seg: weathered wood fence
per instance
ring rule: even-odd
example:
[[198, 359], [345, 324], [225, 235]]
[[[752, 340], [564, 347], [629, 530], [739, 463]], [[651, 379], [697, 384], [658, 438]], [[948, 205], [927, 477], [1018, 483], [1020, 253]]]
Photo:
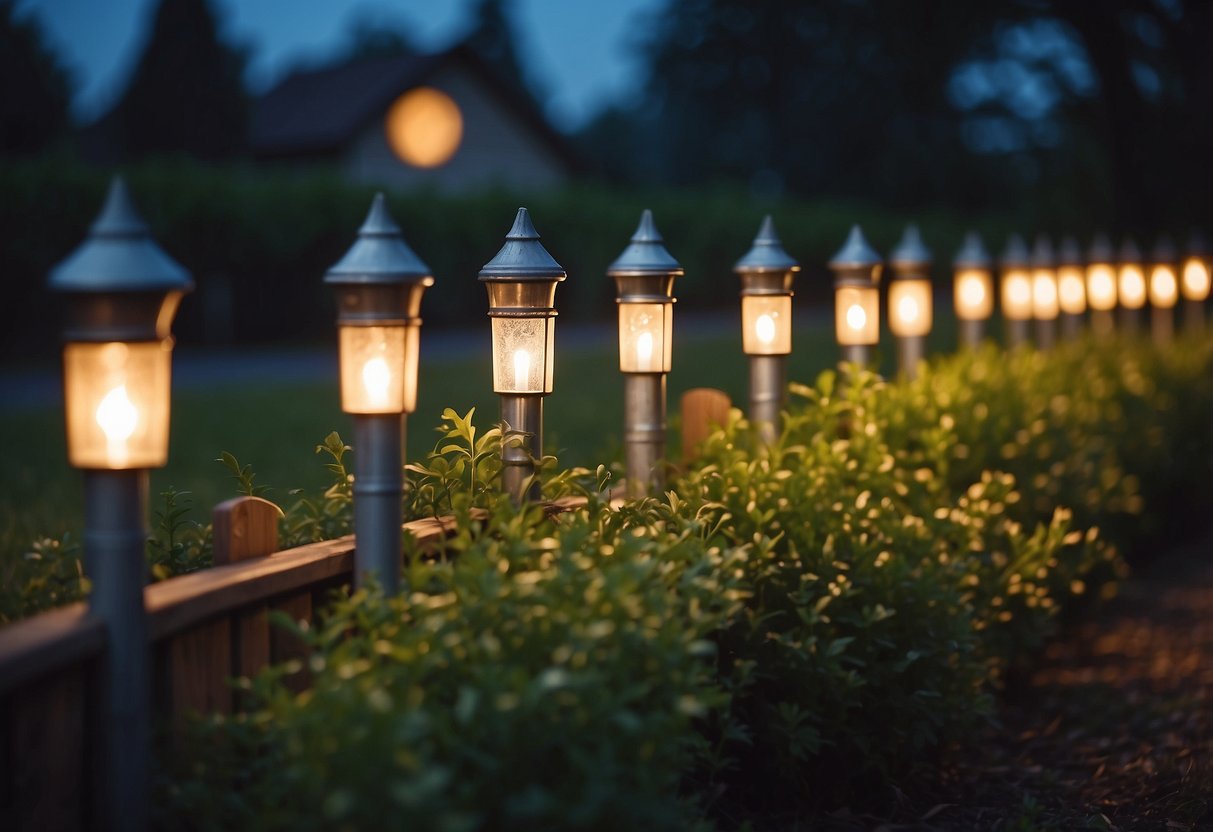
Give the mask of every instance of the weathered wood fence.
[[[304, 647], [288, 630], [270, 625], [270, 612], [279, 611], [298, 621], [311, 621], [314, 611], [335, 590], [353, 583], [355, 538], [351, 536], [278, 551], [278, 507], [260, 498], [243, 497], [220, 504], [214, 511], [215, 567], [146, 586], [144, 597], [153, 662], [153, 722], [170, 730], [190, 713], [231, 713], [242, 705], [230, 679], [254, 675], [267, 665], [303, 656]], [[81, 602], [17, 622], [0, 630], [0, 830], [71, 830], [97, 827], [100, 806], [98, 760], [98, 676], [107, 647], [105, 627]], [[729, 401], [720, 391], [695, 390], [683, 396], [683, 434], [688, 458], [698, 443], [727, 418]], [[450, 517], [412, 521], [404, 525], [424, 551], [456, 530]], [[578, 499], [551, 503], [553, 512], [576, 509]]]

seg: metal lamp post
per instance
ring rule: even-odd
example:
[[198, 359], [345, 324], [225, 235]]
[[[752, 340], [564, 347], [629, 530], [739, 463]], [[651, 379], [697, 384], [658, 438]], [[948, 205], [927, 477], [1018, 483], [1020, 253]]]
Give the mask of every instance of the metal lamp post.
[[168, 452], [172, 346], [171, 324], [182, 295], [194, 288], [188, 273], [157, 246], [132, 204], [123, 181], [115, 180], [85, 242], [50, 271], [49, 288], [68, 294], [63, 358], [68, 455], [71, 465], [84, 471], [85, 504], [84, 565], [91, 582], [90, 608], [104, 623], [108, 642], [103, 665], [102, 721], [104, 738], [101, 752], [105, 805], [98, 808], [106, 828], [141, 830], [146, 828], [150, 746], [150, 660], [144, 598], [148, 469], [164, 466]]
[[969, 232], [954, 260], [954, 304], [959, 323], [960, 344], [965, 348], [977, 348], [985, 336], [986, 323], [992, 314], [994, 293], [991, 270], [992, 259], [986, 250], [979, 235], [975, 232]]
[[672, 365], [672, 338], [673, 282], [685, 271], [666, 249], [649, 210], [645, 209], [627, 248], [607, 269], [607, 275], [614, 279], [617, 288], [620, 370], [624, 374], [625, 414], [625, 449], [628, 496], [637, 498], [661, 491], [665, 478], [662, 466], [665, 452], [666, 416], [666, 376]]
[[1194, 234], [1188, 245], [1188, 255], [1184, 262], [1181, 286], [1184, 299], [1184, 328], [1190, 332], [1202, 332], [1205, 328], [1205, 303], [1210, 293], [1210, 273], [1213, 266], [1213, 250], [1205, 239]]
[[351, 248], [325, 275], [324, 282], [335, 289], [338, 313], [341, 402], [343, 411], [353, 416], [355, 457], [354, 485], [355, 585], [360, 586], [373, 576], [388, 595], [398, 590], [402, 553], [403, 454], [405, 415], [416, 409], [421, 300], [424, 290], [434, 283], [429, 269], [408, 246], [386, 208], [383, 194], [377, 194]]
[[878, 283], [882, 262], [879, 256], [866, 241], [859, 226], [855, 224], [843, 246], [830, 261], [829, 267], [835, 274], [835, 314], [836, 336], [841, 349], [842, 361], [860, 365], [869, 365], [873, 358], [873, 348], [879, 341], [879, 298]]
[[1086, 308], [1086, 287], [1083, 256], [1076, 240], [1071, 237], [1066, 237], [1060, 247], [1057, 259], [1057, 291], [1060, 316], [1062, 338], [1067, 341], [1077, 340], [1081, 333], [1083, 318]]
[[1115, 257], [1111, 242], [1107, 236], [1100, 234], [1095, 237], [1088, 252], [1086, 275], [1087, 301], [1091, 311], [1091, 329], [1098, 336], [1110, 335], [1115, 329], [1114, 311], [1117, 304], [1117, 276], [1114, 264]]
[[1030, 257], [1025, 243], [1019, 235], [1011, 234], [1000, 260], [1001, 278], [1000, 298], [1005, 340], [1007, 347], [1014, 348], [1027, 343], [1029, 322], [1032, 316], [1032, 285], [1029, 271]]
[[1117, 292], [1120, 309], [1120, 326], [1124, 332], [1135, 333], [1140, 332], [1142, 311], [1146, 303], [1148, 291], [1141, 253], [1133, 239], [1126, 238], [1121, 246], [1117, 271]]
[[772, 218], [768, 215], [764, 219], [750, 249], [733, 267], [741, 282], [742, 346], [750, 365], [749, 390], [749, 417], [764, 445], [775, 442], [780, 411], [784, 405], [787, 357], [791, 352], [792, 284], [800, 265], [786, 253], [776, 232]]
[[1056, 341], [1057, 318], [1059, 314], [1058, 289], [1055, 260], [1052, 245], [1045, 235], [1038, 235], [1035, 241], [1031, 259], [1032, 301], [1032, 311], [1036, 332], [1036, 343], [1039, 350], [1044, 351], [1052, 349]]
[[494, 392], [501, 396], [503, 429], [502, 478], [504, 489], [518, 505], [525, 499], [540, 499], [540, 486], [535, 477], [537, 460], [542, 454], [543, 398], [552, 392], [556, 285], [568, 277], [565, 271], [551, 256], [543, 246], [525, 208], [520, 208], [502, 249], [480, 270], [479, 279], [487, 288], [492, 327]]
[[1151, 310], [1151, 336], [1156, 345], [1163, 346], [1172, 342], [1174, 338], [1174, 308], [1178, 302], [1179, 284], [1176, 273], [1177, 251], [1169, 239], [1160, 238], [1152, 252], [1148, 284], [1148, 293]]
[[919, 365], [925, 358], [926, 337], [932, 328], [932, 289], [929, 273], [931, 262], [931, 254], [922, 241], [916, 225], [909, 225], [889, 257], [892, 273], [889, 284], [888, 304], [890, 329], [896, 340], [898, 371], [911, 380], [917, 376]]

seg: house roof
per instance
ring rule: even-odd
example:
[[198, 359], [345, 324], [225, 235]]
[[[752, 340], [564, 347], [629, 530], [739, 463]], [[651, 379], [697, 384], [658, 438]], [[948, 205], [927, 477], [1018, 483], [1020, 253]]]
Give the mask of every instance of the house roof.
[[466, 69], [528, 126], [545, 145], [571, 168], [577, 167], [569, 142], [550, 125], [527, 93], [504, 80], [468, 46], [461, 44], [440, 53], [373, 57], [322, 69], [297, 71], [254, 102], [250, 131], [250, 147], [256, 155], [270, 157], [324, 155], [336, 151], [370, 123], [380, 120], [393, 100], [403, 91], [422, 84], [441, 69], [456, 63]]

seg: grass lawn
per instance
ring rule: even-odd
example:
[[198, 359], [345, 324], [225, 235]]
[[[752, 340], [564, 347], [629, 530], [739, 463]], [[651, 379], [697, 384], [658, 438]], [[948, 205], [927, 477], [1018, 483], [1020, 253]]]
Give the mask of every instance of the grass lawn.
[[[286, 502], [289, 489], [323, 487], [328, 475], [313, 449], [329, 431], [336, 430], [349, 442], [352, 437], [351, 418], [340, 412], [335, 378], [309, 382], [283, 381], [174, 390], [169, 466], [151, 473], [152, 503], [168, 486], [192, 494], [195, 520], [205, 521], [211, 505], [235, 495], [235, 483], [215, 458], [228, 450], [257, 473], [257, 482], [271, 487], [268, 499]], [[7, 469], [0, 486], [0, 560], [17, 556], [38, 536], [81, 531], [83, 514], [79, 473], [66, 466], [62, 414], [59, 408], [0, 409], [0, 429], [10, 442]], [[604, 464], [621, 459], [622, 387], [613, 340], [558, 351], [554, 391], [545, 404], [545, 445], [567, 466]], [[477, 425], [488, 429], [500, 416], [487, 357], [425, 358], [423, 347], [418, 410], [408, 418], [408, 459], [419, 459], [432, 449], [443, 409], [449, 406], [462, 413], [475, 406]], [[747, 370], [738, 332], [691, 333], [679, 338], [676, 330], [674, 368], [668, 379], [670, 424], [677, 427], [679, 398], [685, 390], [701, 386], [721, 388], [742, 408], [747, 395]], [[797, 330], [788, 373], [789, 379], [811, 381], [838, 358], [831, 327], [814, 326]], [[956, 341], [950, 325], [931, 335], [933, 350], [950, 350]], [[882, 355], [885, 372], [892, 371], [893, 344], [886, 334]], [[678, 440], [672, 429], [669, 450], [677, 454]]]

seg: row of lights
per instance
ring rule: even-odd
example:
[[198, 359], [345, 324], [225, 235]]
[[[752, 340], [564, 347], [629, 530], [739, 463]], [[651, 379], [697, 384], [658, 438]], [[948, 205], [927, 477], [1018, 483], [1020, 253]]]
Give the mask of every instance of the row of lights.
[[[1149, 301], [1152, 311], [1151, 330], [1156, 342], [1170, 342], [1174, 332], [1173, 311], [1182, 295], [1185, 302], [1185, 324], [1190, 328], [1204, 328], [1204, 304], [1210, 293], [1210, 273], [1213, 251], [1195, 238], [1183, 263], [1171, 243], [1162, 240], [1147, 261], [1132, 241], [1126, 241], [1117, 257], [1106, 237], [1097, 237], [1085, 258], [1075, 241], [1067, 238], [1056, 255], [1047, 237], [1039, 236], [1031, 252], [1019, 235], [1012, 235], [998, 263], [1001, 281], [998, 294], [1008, 347], [1027, 342], [1030, 323], [1035, 322], [1037, 347], [1048, 350], [1055, 343], [1059, 318], [1063, 338], [1077, 338], [1089, 309], [1092, 329], [1102, 335], [1116, 326], [1113, 314], [1119, 306], [1121, 328], [1128, 332], [1140, 331], [1142, 310]], [[842, 249], [829, 262], [835, 274], [836, 331], [844, 360], [867, 365], [879, 340], [879, 286], [882, 261], [855, 226]], [[914, 226], [909, 226], [888, 259], [893, 273], [888, 292], [889, 326], [897, 341], [899, 370], [912, 378], [922, 358], [932, 323], [931, 255]], [[976, 233], [969, 233], [955, 258], [954, 301], [962, 346], [976, 346], [985, 336], [986, 326], [994, 311], [994, 262]]]
[[[149, 738], [146, 719], [150, 680], [143, 598], [147, 471], [168, 461], [171, 325], [180, 299], [194, 287], [188, 273], [155, 244], [120, 180], [115, 180], [85, 242], [50, 272], [49, 287], [68, 295], [63, 363], [69, 462], [85, 472], [85, 566], [92, 583], [90, 608], [107, 627], [109, 651], [105, 677], [107, 819], [114, 828], [145, 828]], [[352, 246], [323, 278], [336, 291], [342, 409], [353, 416], [356, 448], [354, 484], [355, 582], [362, 586], [372, 575], [389, 593], [398, 589], [401, 559], [404, 415], [416, 410], [421, 297], [434, 280], [429, 267], [411, 250], [378, 194]], [[543, 398], [552, 392], [556, 286], [567, 274], [544, 248], [525, 208], [519, 210], [503, 246], [478, 274], [487, 289], [493, 348], [493, 390], [502, 398], [502, 486], [516, 503], [540, 497], [535, 465], [542, 451]], [[1013, 342], [1025, 341], [1027, 320], [1050, 325], [1060, 314], [1076, 319], [1090, 306], [1094, 328], [1107, 328], [1118, 299], [1130, 328], [1148, 297], [1156, 311], [1170, 312], [1180, 291], [1204, 321], [1200, 305], [1209, 294], [1209, 258], [1196, 251], [1177, 280], [1173, 255], [1160, 249], [1147, 276], [1141, 257], [1128, 245], [1114, 265], [1110, 246], [1100, 239], [1084, 264], [1071, 244], [1055, 259], [1043, 241], [1032, 254], [1014, 237], [1002, 259], [1002, 309]], [[617, 286], [620, 368], [625, 378], [625, 439], [628, 494], [638, 498], [662, 488], [666, 416], [666, 374], [671, 370], [673, 283], [682, 273], [646, 209], [627, 248], [606, 270]], [[800, 266], [783, 248], [768, 216], [747, 252], [733, 267], [741, 282], [742, 345], [750, 360], [750, 417], [763, 441], [771, 442], [783, 402], [787, 356], [791, 353], [792, 284]], [[856, 226], [829, 265], [835, 275], [837, 337], [845, 360], [866, 364], [878, 340], [880, 259]], [[932, 324], [930, 253], [912, 225], [890, 256], [889, 318], [904, 372], [914, 373]], [[993, 310], [992, 260], [972, 234], [956, 258], [956, 308], [966, 345], [978, 342]]]

